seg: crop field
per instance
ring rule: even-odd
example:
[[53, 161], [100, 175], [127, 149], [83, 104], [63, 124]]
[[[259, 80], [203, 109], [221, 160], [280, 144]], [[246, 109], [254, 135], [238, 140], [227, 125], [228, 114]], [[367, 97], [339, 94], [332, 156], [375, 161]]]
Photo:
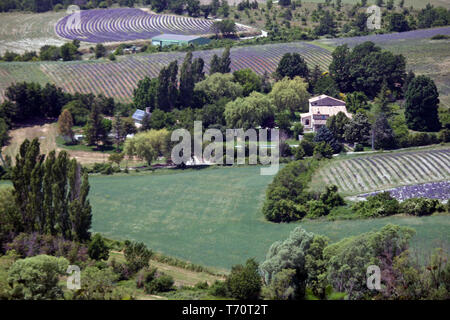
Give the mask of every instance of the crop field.
[[40, 47], [44, 45], [61, 45], [67, 42], [56, 35], [54, 28], [58, 20], [66, 15], [65, 11], [59, 12], [54, 12], [41, 13], [21, 13], [17, 12], [5, 13], [0, 13], [0, 54], [3, 54], [7, 50], [21, 53], [25, 51], [39, 51]]
[[418, 184], [434, 181], [444, 181], [450, 179], [450, 148], [445, 148], [428, 150], [424, 151], [412, 151], [364, 156], [332, 161], [317, 171], [312, 178], [312, 188], [332, 184], [338, 185], [340, 191], [345, 194], [350, 195], [391, 188], [395, 186]]
[[93, 231], [100, 232], [110, 238], [138, 240], [157, 251], [202, 265], [229, 269], [232, 265], [244, 262], [247, 258], [254, 257], [260, 261], [264, 259], [267, 250], [274, 241], [286, 239], [291, 230], [300, 225], [308, 231], [328, 236], [333, 241], [379, 228], [388, 223], [392, 223], [413, 227], [418, 231], [413, 241], [413, 246], [422, 256], [430, 252], [432, 248], [439, 247], [449, 248], [450, 240], [450, 216], [435, 216], [419, 218], [392, 217], [383, 219], [340, 221], [314, 221], [286, 224], [276, 224], [265, 221], [261, 212], [267, 186], [274, 177], [261, 175], [257, 166], [244, 167], [212, 168], [197, 170], [174, 171], [178, 173], [105, 176], [90, 177], [91, 190], [90, 199], [93, 209]]
[[[18, 62], [14, 63], [14, 73], [12, 72], [10, 63], [0, 63], [0, 74], [4, 73], [9, 74], [9, 78], [4, 78], [0, 83], [0, 91], [5, 90], [10, 83], [17, 81], [14, 74], [27, 74], [30, 66], [36, 70], [36, 74], [30, 74], [27, 81], [35, 81], [47, 76], [51, 82], [71, 93], [77, 92], [98, 94], [102, 93], [109, 97], [113, 97], [120, 101], [130, 101], [133, 89], [137, 86], [137, 82], [146, 76], [157, 77], [160, 69], [176, 59], [181, 64], [186, 53], [178, 52], [172, 53], [144, 54], [121, 57], [117, 62], [105, 61], [41, 62]], [[249, 68], [262, 75], [266, 70], [269, 74], [274, 71], [283, 54], [290, 52], [299, 52], [312, 68], [316, 63], [326, 70], [331, 60], [331, 55], [326, 49], [304, 42], [282, 44], [272, 44], [260, 46], [237, 47], [231, 50], [231, 67], [232, 71], [244, 68]], [[209, 62], [214, 54], [221, 54], [224, 49], [211, 50], [194, 52], [194, 57], [202, 57], [205, 62], [205, 71], [209, 72]]]
[[[209, 34], [214, 33], [211, 28], [213, 24], [213, 20], [172, 15], [151, 13], [137, 8], [116, 8], [114, 9], [103, 9], [87, 10], [79, 12], [80, 18], [79, 25], [74, 26], [73, 20], [77, 12], [66, 16], [59, 20], [55, 27], [56, 34], [64, 38], [72, 40], [76, 39], [87, 42], [96, 43], [127, 41], [141, 39], [149, 39], [162, 33], [181, 34], [191, 35], [200, 34]], [[240, 32], [249, 30], [245, 27], [238, 24], [237, 31]]]

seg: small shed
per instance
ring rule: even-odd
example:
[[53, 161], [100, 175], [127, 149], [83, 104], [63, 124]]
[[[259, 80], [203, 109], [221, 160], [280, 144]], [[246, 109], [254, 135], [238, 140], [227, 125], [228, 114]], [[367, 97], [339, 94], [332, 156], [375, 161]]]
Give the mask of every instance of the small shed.
[[210, 39], [199, 36], [191, 35], [164, 34], [162, 34], [152, 38], [152, 45], [158, 46], [177, 45], [185, 45], [194, 44], [199, 45], [208, 44], [210, 41]]
[[141, 126], [145, 115], [147, 114], [151, 117], [151, 113], [148, 107], [146, 110], [136, 109], [136, 110], [132, 116], [132, 118], [135, 122], [135, 126], [139, 128]]

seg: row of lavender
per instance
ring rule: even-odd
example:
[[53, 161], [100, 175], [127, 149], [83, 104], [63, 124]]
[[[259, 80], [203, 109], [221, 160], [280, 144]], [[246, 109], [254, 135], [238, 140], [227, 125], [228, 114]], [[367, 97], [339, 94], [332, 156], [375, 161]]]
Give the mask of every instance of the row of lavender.
[[[444, 181], [442, 182], [437, 182], [415, 185], [404, 186], [391, 189], [387, 190], [393, 197], [400, 201], [405, 199], [421, 197], [434, 199], [445, 200], [449, 201], [450, 197], [450, 181]], [[376, 194], [381, 192], [380, 190], [379, 192], [367, 193], [360, 196], [365, 198]]]
[[[41, 69], [52, 81], [68, 92], [101, 93], [122, 101], [130, 101], [133, 90], [136, 86], [138, 81], [146, 76], [157, 77], [160, 69], [172, 61], [177, 59], [180, 64], [184, 58], [185, 53], [179, 52], [157, 54], [126, 56], [114, 62], [89, 62], [88, 61], [41, 63]], [[317, 64], [325, 71], [331, 60], [330, 53], [325, 49], [306, 43], [290, 43], [286, 44], [276, 44], [231, 48], [231, 67], [232, 71], [245, 68], [249, 68], [260, 74], [266, 72], [270, 73], [274, 71], [283, 54], [290, 52], [297, 52], [301, 54], [311, 68]], [[209, 72], [209, 63], [214, 53], [220, 55], [223, 49], [195, 51], [193, 57], [202, 57], [205, 62], [205, 72]]]
[[[55, 27], [55, 32], [61, 37], [73, 40], [76, 39], [83, 41], [95, 43], [123, 41], [142, 39], [149, 39], [161, 33], [182, 34], [187, 34], [191, 35], [212, 33], [211, 28], [214, 21], [201, 18], [192, 18], [180, 16], [160, 14], [152, 14], [139, 9], [131, 8], [119, 8], [115, 9], [101, 9], [81, 11], [79, 24], [73, 24], [76, 13], [67, 16], [58, 21]], [[245, 27], [238, 25], [236, 31], [246, 31]]]
[[426, 29], [422, 29], [405, 32], [372, 35], [355, 37], [339, 38], [333, 39], [319, 40], [326, 43], [330, 43], [334, 45], [341, 45], [346, 44], [352, 47], [362, 43], [366, 41], [370, 41], [379, 44], [384, 44], [396, 42], [404, 40], [429, 39], [436, 35], [450, 35], [450, 27], [439, 27], [441, 28]]

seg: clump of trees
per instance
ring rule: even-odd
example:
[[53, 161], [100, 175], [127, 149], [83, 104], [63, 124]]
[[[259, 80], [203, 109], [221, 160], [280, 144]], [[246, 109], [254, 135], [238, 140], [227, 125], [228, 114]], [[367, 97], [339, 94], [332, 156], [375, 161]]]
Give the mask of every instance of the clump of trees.
[[332, 208], [343, 205], [344, 201], [339, 194], [336, 186], [329, 186], [323, 193], [318, 195], [311, 193], [307, 190], [312, 174], [317, 165], [316, 160], [308, 160], [294, 161], [288, 164], [278, 172], [274, 179], [266, 191], [266, 199], [263, 206], [263, 213], [267, 220], [274, 222], [287, 222], [299, 220], [305, 217], [310, 218], [319, 218], [317, 217], [328, 215]]
[[68, 240], [73, 240], [81, 242], [89, 240], [92, 215], [90, 203], [87, 198], [89, 191], [89, 185], [87, 173], [83, 173], [81, 167], [75, 159], [70, 160], [66, 152], [62, 151], [57, 155], [53, 150], [47, 157], [40, 155], [38, 138], [31, 141], [25, 140], [20, 147], [19, 153], [16, 157], [16, 163], [11, 172], [11, 179], [14, 188], [12, 192], [14, 207], [9, 207], [7, 216], [2, 217], [4, 221], [1, 239], [8, 239], [7, 234], [16, 235], [21, 232], [44, 234], [61, 237]]

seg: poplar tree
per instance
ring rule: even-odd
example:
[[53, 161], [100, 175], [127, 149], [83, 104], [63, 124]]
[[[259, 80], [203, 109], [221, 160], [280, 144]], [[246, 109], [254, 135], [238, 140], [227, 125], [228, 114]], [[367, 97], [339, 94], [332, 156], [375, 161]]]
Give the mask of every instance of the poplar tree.
[[188, 52], [186, 55], [180, 71], [180, 86], [179, 90], [180, 100], [180, 105], [185, 108], [191, 106], [192, 101], [193, 97], [194, 85], [195, 85], [192, 66], [192, 52]]
[[224, 51], [221, 58], [220, 65], [220, 72], [223, 73], [227, 73], [231, 72], [231, 68], [230, 67], [231, 63], [230, 52], [230, 48], [228, 45]]
[[217, 55], [215, 54], [214, 54], [211, 60], [210, 65], [210, 69], [209, 74], [211, 75], [215, 73], [221, 72], [221, 61]]

